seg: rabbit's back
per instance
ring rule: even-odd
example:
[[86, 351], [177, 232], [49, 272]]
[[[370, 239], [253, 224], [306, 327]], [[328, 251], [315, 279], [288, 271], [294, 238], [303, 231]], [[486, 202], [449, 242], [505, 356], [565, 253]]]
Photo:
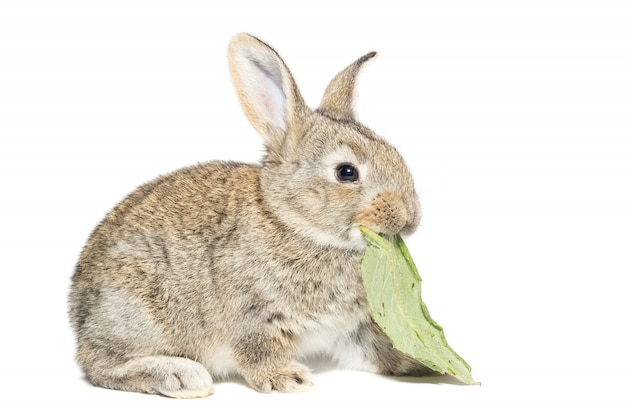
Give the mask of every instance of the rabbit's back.
[[[236, 240], [234, 234], [244, 233], [236, 224], [247, 217], [243, 211], [254, 210], [261, 197], [258, 187], [258, 168], [253, 165], [214, 162], [185, 169], [157, 179], [137, 189], [110, 212], [93, 233], [84, 249], [74, 274], [70, 299], [70, 316], [79, 338], [79, 362], [82, 346], [114, 343], [107, 348], [122, 352], [134, 352], [141, 343], [148, 350], [187, 357], [197, 356], [208, 333], [215, 339], [220, 337], [220, 328], [230, 325], [224, 320], [220, 297], [215, 286], [221, 284], [209, 273], [214, 269], [216, 247], [222, 251]], [[181, 352], [183, 345], [189, 351]], [[211, 332], [204, 328], [210, 324]]]

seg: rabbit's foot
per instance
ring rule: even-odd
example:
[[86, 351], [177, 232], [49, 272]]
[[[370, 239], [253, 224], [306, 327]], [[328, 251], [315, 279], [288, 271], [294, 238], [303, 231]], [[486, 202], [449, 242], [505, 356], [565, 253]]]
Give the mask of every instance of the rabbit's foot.
[[105, 369], [93, 369], [89, 376], [91, 381], [95, 384], [109, 388], [158, 394], [176, 398], [194, 398], [207, 397], [213, 393], [213, 381], [206, 368], [199, 363], [192, 360], [180, 357], [158, 356], [149, 356], [132, 359], [120, 365]]
[[209, 396], [214, 392], [212, 379], [205, 367], [197, 362], [188, 359], [180, 358], [168, 358], [171, 362], [165, 366], [160, 376], [159, 383], [156, 389], [159, 393], [165, 396], [177, 398], [200, 398]]
[[272, 391], [285, 392], [301, 392], [310, 390], [314, 385], [312, 381], [312, 375], [309, 369], [305, 366], [296, 362], [294, 362], [284, 368], [271, 373], [257, 373], [246, 378], [253, 388], [260, 392], [269, 393]]

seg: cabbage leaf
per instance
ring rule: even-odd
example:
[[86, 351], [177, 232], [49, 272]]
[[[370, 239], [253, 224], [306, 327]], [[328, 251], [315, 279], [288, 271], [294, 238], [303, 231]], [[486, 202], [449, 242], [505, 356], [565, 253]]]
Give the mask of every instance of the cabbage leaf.
[[400, 236], [380, 235], [365, 227], [360, 228], [367, 242], [367, 248], [361, 262], [361, 271], [369, 305], [374, 319], [390, 339], [394, 347], [434, 370], [445, 374], [449, 374], [466, 384], [478, 384], [472, 378], [470, 366], [448, 345], [441, 326], [432, 319], [421, 297], [421, 278], [406, 246]]

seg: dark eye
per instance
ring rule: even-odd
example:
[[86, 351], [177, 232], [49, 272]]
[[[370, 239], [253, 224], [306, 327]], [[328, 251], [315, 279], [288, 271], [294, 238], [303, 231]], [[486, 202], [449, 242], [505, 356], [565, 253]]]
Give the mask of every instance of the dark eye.
[[358, 170], [353, 166], [348, 164], [344, 164], [337, 167], [336, 175], [339, 181], [346, 182], [355, 182], [359, 180]]

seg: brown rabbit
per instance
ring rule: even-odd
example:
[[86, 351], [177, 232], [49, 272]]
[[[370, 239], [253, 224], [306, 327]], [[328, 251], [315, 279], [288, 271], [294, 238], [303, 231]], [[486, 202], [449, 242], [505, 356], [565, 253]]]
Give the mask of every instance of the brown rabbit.
[[376, 134], [353, 119], [354, 82], [363, 64], [376, 55], [367, 53], [335, 77], [326, 90], [319, 110], [311, 111], [304, 102], [286, 65], [272, 48], [250, 35], [238, 34], [230, 43], [229, 58], [234, 84], [244, 112], [265, 141], [266, 154], [260, 164], [212, 162], [176, 171], [142, 186], [113, 209], [92, 234], [75, 269], [70, 298], [71, 318], [78, 340], [77, 358], [93, 385], [183, 398], [208, 396], [213, 392], [212, 378], [238, 373], [257, 391], [299, 391], [312, 386], [310, 370], [298, 361], [317, 355], [328, 356], [340, 366], [393, 375], [428, 375], [434, 372], [393, 348], [388, 338], [371, 318], [360, 274], [360, 260], [366, 247], [359, 224], [385, 234], [412, 233], [420, 221], [420, 207], [409, 171], [397, 151]]

